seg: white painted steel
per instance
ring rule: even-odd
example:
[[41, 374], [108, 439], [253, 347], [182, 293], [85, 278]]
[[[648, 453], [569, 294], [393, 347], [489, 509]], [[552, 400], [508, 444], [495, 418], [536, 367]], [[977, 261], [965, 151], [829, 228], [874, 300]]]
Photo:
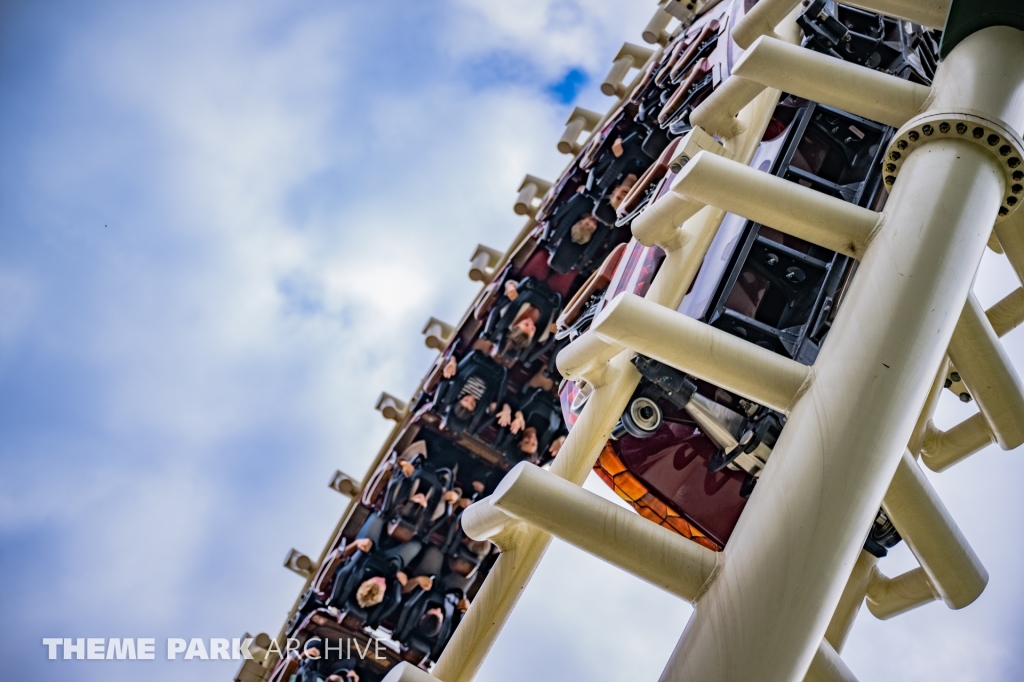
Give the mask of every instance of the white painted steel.
[[596, 318], [591, 329], [598, 337], [623, 346], [746, 397], [758, 403], [786, 413], [806, 380], [810, 369], [804, 365], [718, 329], [632, 294], [624, 293], [614, 299]]
[[[463, 518], [487, 507], [494, 507], [629, 572], [658, 587], [691, 602], [697, 597], [716, 572], [723, 555], [702, 546], [534, 465], [524, 462], [513, 468], [490, 497], [476, 503], [466, 510]], [[469, 524], [465, 524], [467, 534], [476, 539], [488, 539], [489, 536], [473, 533]]]
[[1024, 322], [1024, 288], [1018, 288], [999, 301], [986, 311], [986, 315], [996, 334], [1001, 338]]
[[[665, 682], [688, 680], [711, 682], [756, 679], [766, 682], [789, 682], [804, 675], [835, 609], [868, 530], [910, 438], [967, 296], [1003, 194], [1003, 178], [994, 158], [981, 148], [961, 141], [938, 141], [921, 146], [908, 158], [887, 205], [885, 221], [867, 249], [830, 334], [814, 366], [814, 379], [797, 403], [727, 547], [727, 561], [718, 578], [701, 599], [662, 677]], [[723, 643], [736, 644], [724, 655]], [[946, 62], [959, 60], [955, 49]], [[1002, 59], [1021, 58], [1011, 52]]]
[[822, 641], [816, 650], [803, 682], [857, 682], [857, 678], [849, 669], [828, 642]]
[[773, 175], [715, 155], [699, 152], [683, 169], [671, 187], [671, 192], [684, 198], [719, 208], [849, 256], [859, 258], [871, 234], [880, 221], [880, 214]]
[[[1024, 211], [1018, 210], [996, 225], [994, 231], [1005, 256], [1013, 268], [1019, 280], [1024, 284]], [[1023, 194], [1020, 201], [1024, 201]]]
[[869, 581], [878, 562], [878, 558], [863, 549], [856, 562], [826, 630], [824, 638], [837, 652], [841, 652], [863, 603], [867, 593]]
[[985, 418], [992, 433], [1003, 450], [1011, 450], [1024, 443], [1024, 387], [997, 335], [980, 304], [972, 293], [963, 310], [949, 346], [949, 356]]
[[739, 20], [733, 28], [731, 34], [733, 39], [741, 48], [746, 49], [758, 38], [762, 36], [776, 37], [775, 28], [800, 4], [800, 0], [760, 0]]
[[983, 414], [978, 413], [946, 431], [941, 431], [932, 425], [927, 432], [921, 452], [922, 462], [932, 471], [942, 471], [995, 442], [994, 438]]
[[729, 121], [747, 97], [757, 92], [752, 83], [774, 88], [899, 128], [921, 110], [932, 92], [928, 87], [805, 49], [765, 36], [757, 39], [734, 67], [729, 80], [740, 79], [736, 84], [725, 83], [691, 113], [691, 122], [719, 134], [730, 134], [735, 128]]
[[950, 608], [959, 609], [969, 605], [980, 596], [988, 582], [988, 573], [910, 453], [905, 450], [883, 501], [883, 508], [920, 563], [938, 594]]
[[[942, 29], [948, 12], [950, 0], [851, 0], [845, 4], [903, 19], [934, 29]], [[775, 36], [774, 30], [784, 17], [800, 4], [800, 0], [760, 0], [736, 25], [732, 31], [732, 37], [740, 47], [746, 49], [760, 36]]]
[[921, 566], [893, 578], [885, 577], [876, 566], [871, 573], [867, 587], [866, 602], [869, 610], [877, 619], [886, 620], [928, 603], [935, 601], [940, 598], [926, 572]]

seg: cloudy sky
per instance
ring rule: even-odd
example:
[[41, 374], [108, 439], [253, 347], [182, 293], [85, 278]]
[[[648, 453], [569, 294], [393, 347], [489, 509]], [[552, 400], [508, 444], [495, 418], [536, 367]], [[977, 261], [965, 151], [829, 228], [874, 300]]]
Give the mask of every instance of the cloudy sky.
[[[102, 680], [229, 680], [236, 662], [47, 662], [42, 637], [232, 637], [247, 631], [276, 633], [302, 582], [280, 564], [291, 546], [316, 557], [346, 502], [325, 486], [335, 468], [361, 476], [389, 427], [371, 407], [381, 389], [407, 397], [433, 358], [418, 333], [428, 316], [456, 321], [478, 287], [466, 279], [467, 261], [477, 242], [504, 249], [522, 222], [510, 208], [523, 173], [554, 178], [566, 161], [553, 148], [571, 106], [608, 107], [596, 85], [622, 40], [637, 41], [655, 3], [602, 0], [440, 0], [414, 4], [357, 0], [150, 2], [8, 0], [0, 4], [0, 597], [0, 651], [6, 678]], [[862, 680], [1016, 680], [1024, 678], [1022, 548], [1021, 454], [992, 450], [932, 479], [991, 574], [990, 587], [976, 604], [958, 613], [935, 603], [884, 624], [863, 613], [845, 655]], [[691, 611], [680, 602], [556, 541], [479, 679], [655, 680]], [[1016, 285], [1006, 264], [989, 256], [979, 277], [978, 297], [990, 304]], [[903, 546], [881, 565], [893, 575], [915, 565]], [[939, 416], [946, 426], [972, 412], [950, 396]], [[1024, 367], [1024, 335], [1006, 337], [1016, 364]]]

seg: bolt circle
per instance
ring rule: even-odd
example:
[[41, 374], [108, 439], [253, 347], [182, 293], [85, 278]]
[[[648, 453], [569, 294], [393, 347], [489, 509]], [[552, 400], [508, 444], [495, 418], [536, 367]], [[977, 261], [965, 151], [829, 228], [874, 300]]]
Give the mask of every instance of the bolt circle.
[[[1024, 171], [1015, 169], [1022, 165], [1024, 154], [1024, 141], [1001, 121], [988, 119], [966, 111], [951, 111], [921, 114], [907, 122], [893, 137], [883, 159], [884, 181], [886, 188], [891, 191], [903, 163], [915, 147], [935, 139], [955, 138], [959, 135], [991, 151], [996, 158], [1007, 163], [1002, 167], [1006, 177], [1007, 197], [1000, 207], [998, 222], [1024, 204], [1024, 183]], [[1019, 192], [1014, 187], [1022, 187]]]

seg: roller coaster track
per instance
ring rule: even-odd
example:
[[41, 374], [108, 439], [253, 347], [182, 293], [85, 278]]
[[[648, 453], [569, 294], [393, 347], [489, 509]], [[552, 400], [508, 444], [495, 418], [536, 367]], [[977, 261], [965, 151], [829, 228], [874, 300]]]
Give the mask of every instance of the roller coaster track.
[[[408, 402], [383, 393], [376, 407], [396, 425], [361, 482], [337, 472], [331, 486], [354, 499], [316, 561], [293, 550], [285, 564], [308, 579], [278, 638], [256, 636], [236, 681], [307, 679], [313, 663], [278, 646], [343, 636], [388, 643], [381, 663], [352, 665], [364, 682], [467, 682], [475, 677], [554, 535], [696, 606], [662, 676], [662, 681], [853, 681], [840, 653], [862, 604], [883, 620], [935, 600], [959, 610], [979, 598], [989, 574], [922, 472], [944, 470], [992, 444], [1009, 451], [1024, 443], [1024, 386], [998, 339], [1024, 321], [1024, 285], [986, 311], [971, 290], [985, 247], [1004, 255], [1024, 284], [1024, 61], [1024, 6], [1007, 0], [807, 0], [663, 0], [641, 36], [648, 47], [624, 43], [600, 89], [616, 101], [606, 114], [574, 108], [556, 147], [573, 159], [557, 181], [525, 176], [513, 208], [528, 221], [507, 251], [477, 246], [469, 276], [485, 286], [457, 326], [430, 318], [423, 332], [439, 359]], [[433, 585], [405, 591], [388, 616], [339, 596], [344, 567], [375, 518], [390, 525], [383, 546], [438, 548], [450, 568], [433, 571]], [[689, 483], [652, 473], [653, 444], [677, 457], [684, 440], [702, 480], [719, 481], [705, 508], [678, 495]], [[472, 603], [447, 610], [445, 635], [419, 632], [408, 610], [445, 590]], [[943, 432], [931, 420], [945, 389], [977, 404], [977, 414]], [[920, 566], [894, 578], [880, 573], [877, 559], [902, 538]], [[580, 488], [592, 469], [631, 505], [633, 512]], [[419, 495], [434, 527], [393, 506]], [[525, 319], [525, 348], [508, 340]], [[715, 272], [708, 253], [729, 266]]]

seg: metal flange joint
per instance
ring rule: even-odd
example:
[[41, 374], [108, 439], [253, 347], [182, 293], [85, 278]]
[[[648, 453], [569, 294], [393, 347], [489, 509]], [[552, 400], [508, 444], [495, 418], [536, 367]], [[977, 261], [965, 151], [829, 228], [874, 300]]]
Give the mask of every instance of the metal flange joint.
[[953, 110], [944, 112], [930, 112], [914, 117], [898, 130], [890, 143], [883, 160], [885, 186], [891, 190], [904, 160], [917, 148], [931, 141], [942, 139], [960, 139], [974, 143], [988, 150], [994, 157], [1006, 177], [1005, 191], [996, 222], [1000, 222], [1018, 208], [1024, 200], [1024, 142], [1008, 125], [981, 116], [974, 112]]

